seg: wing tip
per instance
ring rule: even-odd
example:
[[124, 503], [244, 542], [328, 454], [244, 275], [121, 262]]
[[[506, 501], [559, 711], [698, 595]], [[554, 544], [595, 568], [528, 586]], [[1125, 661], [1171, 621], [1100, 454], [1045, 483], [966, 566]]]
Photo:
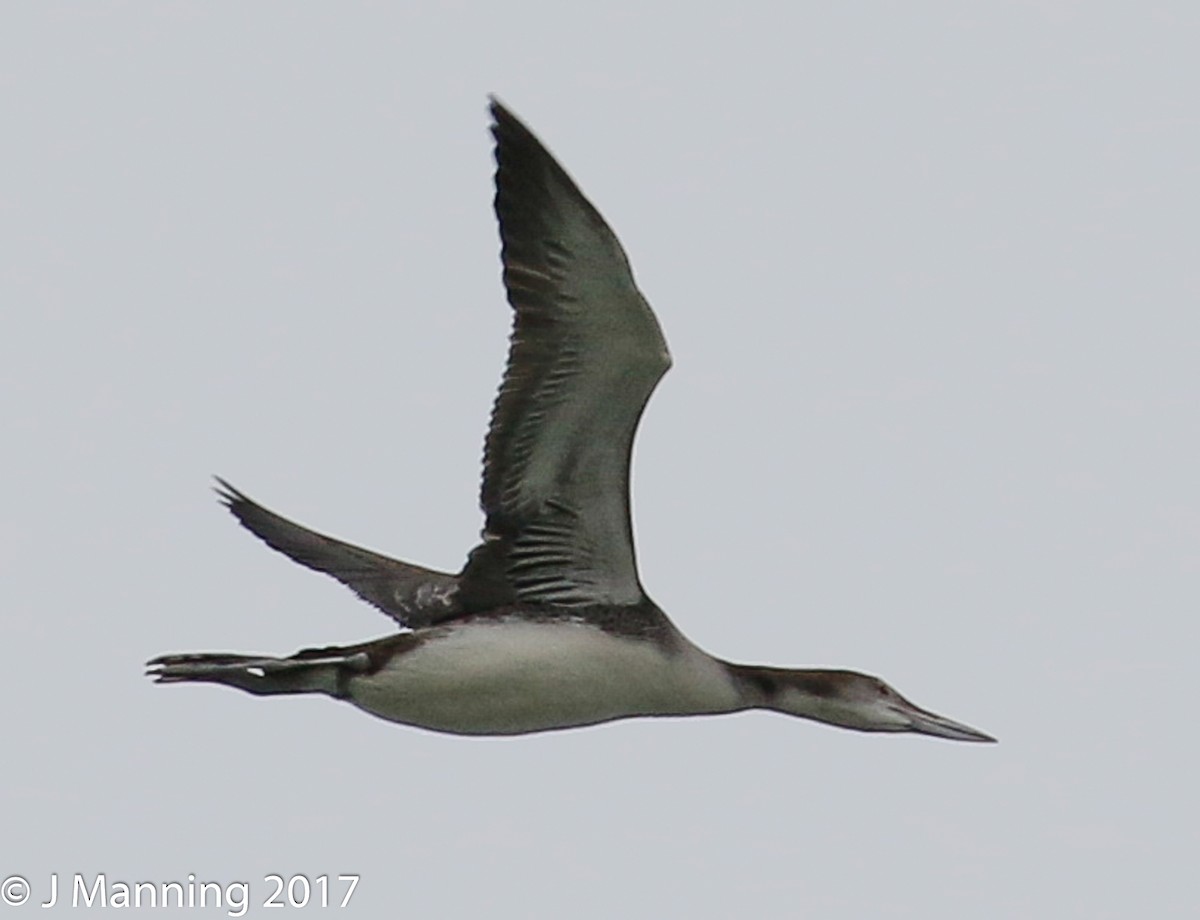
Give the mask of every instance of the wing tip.
[[222, 477], [214, 474], [213, 478], [216, 483], [213, 488], [221, 504], [233, 512], [236, 505], [250, 501], [247, 496]]
[[502, 166], [506, 151], [515, 151], [521, 148], [525, 150], [523, 156], [527, 158], [532, 154], [552, 160], [544, 146], [527, 126], [503, 103], [494, 94], [489, 96], [489, 112], [492, 118], [490, 129], [495, 145], [494, 153], [498, 166]]
[[270, 540], [251, 525], [251, 518], [260, 517], [264, 513], [271, 514], [222, 477], [214, 475], [213, 478], [217, 484], [212, 487], [218, 498], [219, 503], [231, 513], [240, 524], [265, 541], [270, 545]]
[[524, 128], [523, 124], [506, 104], [495, 93], [488, 93], [488, 109], [493, 121], [493, 131], [502, 126], [514, 124]]

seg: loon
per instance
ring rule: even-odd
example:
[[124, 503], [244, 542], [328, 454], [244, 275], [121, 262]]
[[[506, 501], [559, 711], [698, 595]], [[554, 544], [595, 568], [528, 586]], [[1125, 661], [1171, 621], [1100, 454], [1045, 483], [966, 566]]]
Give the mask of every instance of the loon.
[[647, 595], [638, 576], [629, 506], [630, 461], [635, 432], [644, 407], [672, 360], [657, 319], [635, 284], [624, 249], [601, 215], [537, 138], [494, 97], [490, 105], [496, 162], [494, 206], [500, 229], [503, 282], [515, 317], [507, 364], [486, 435], [481, 497], [485, 528], [460, 573], [451, 574], [396, 560], [307, 529], [268, 510], [220, 478], [218, 494], [237, 520], [264, 543], [310, 569], [330, 575], [396, 621], [401, 631], [361, 644], [307, 649], [287, 657], [221, 653], [169, 654], [149, 660], [146, 673], [160, 683], [212, 682], [259, 695], [314, 693], [341, 699], [385, 720], [458, 735], [513, 735], [584, 726], [631, 717], [707, 715], [766, 709], [859, 731], [921, 734], [962, 741], [995, 741], [980, 731], [918, 707], [875, 676], [844, 670], [792, 669], [732, 663], [709, 655], [688, 640]]

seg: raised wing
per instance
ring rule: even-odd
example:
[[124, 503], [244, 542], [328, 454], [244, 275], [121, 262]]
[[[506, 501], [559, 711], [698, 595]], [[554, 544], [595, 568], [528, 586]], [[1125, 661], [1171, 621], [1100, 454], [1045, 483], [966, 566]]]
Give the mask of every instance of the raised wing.
[[315, 532], [282, 517], [256, 503], [219, 477], [218, 495], [240, 523], [269, 546], [305, 566], [333, 577], [404, 626], [417, 628], [451, 618], [460, 612], [457, 598], [458, 576], [402, 562]]
[[644, 598], [637, 574], [629, 510], [629, 465], [636, 426], [650, 394], [671, 362], [657, 319], [635, 285], [626, 256], [611, 229], [562, 168], [523, 124], [494, 99], [491, 107], [497, 160], [495, 209], [500, 226], [504, 283], [515, 317], [508, 362], [486, 440], [481, 504], [486, 515], [484, 543], [473, 552], [463, 575], [464, 602], [468, 607], [512, 601], [563, 605], [634, 605]]

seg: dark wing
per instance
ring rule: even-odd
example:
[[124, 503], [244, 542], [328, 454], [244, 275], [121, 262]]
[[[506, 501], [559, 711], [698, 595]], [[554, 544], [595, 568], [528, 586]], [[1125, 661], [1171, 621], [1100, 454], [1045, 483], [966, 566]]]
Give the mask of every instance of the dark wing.
[[451, 618], [460, 612], [457, 599], [458, 577], [396, 560], [315, 532], [282, 517], [259, 505], [219, 477], [218, 495], [240, 523], [269, 546], [305, 566], [333, 577], [404, 626], [417, 628]]
[[671, 362], [657, 319], [635, 285], [626, 256], [611, 229], [562, 168], [522, 123], [493, 99], [497, 167], [495, 205], [502, 241], [503, 279], [515, 317], [508, 363], [494, 409], [485, 447], [482, 506], [486, 516], [484, 543], [473, 552], [463, 575], [464, 603], [471, 607], [508, 600], [563, 605], [630, 605], [644, 598], [637, 574], [629, 510], [629, 465], [636, 426], [651, 392]]

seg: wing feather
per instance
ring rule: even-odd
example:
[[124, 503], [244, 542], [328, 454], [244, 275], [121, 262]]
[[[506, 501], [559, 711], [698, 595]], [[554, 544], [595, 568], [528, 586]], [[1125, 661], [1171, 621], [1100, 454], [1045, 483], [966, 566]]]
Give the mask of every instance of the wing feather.
[[502, 104], [492, 101], [497, 166], [495, 208], [500, 225], [504, 285], [515, 316], [509, 356], [486, 440], [481, 503], [486, 516], [483, 545], [473, 552], [464, 573], [464, 592], [481, 595], [479, 603], [497, 603], [506, 594], [519, 601], [568, 605], [635, 604], [645, 599], [637, 575], [629, 508], [629, 466], [635, 429], [651, 392], [671, 363], [666, 344], [653, 312], [636, 287], [625, 253], [602, 217], [538, 140]]
[[269, 546], [308, 568], [330, 575], [403, 626], [418, 628], [451, 618], [459, 612], [457, 597], [458, 576], [399, 561], [318, 533], [286, 519], [258, 504], [219, 477], [218, 496], [243, 526]]

